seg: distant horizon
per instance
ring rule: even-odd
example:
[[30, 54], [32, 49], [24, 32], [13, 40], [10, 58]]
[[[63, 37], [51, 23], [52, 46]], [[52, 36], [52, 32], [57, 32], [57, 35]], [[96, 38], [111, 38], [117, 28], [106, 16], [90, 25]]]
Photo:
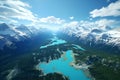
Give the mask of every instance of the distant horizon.
[[25, 25], [31, 26], [44, 27], [51, 29], [56, 29], [56, 30], [62, 27], [73, 26], [79, 25], [82, 26], [95, 26], [100, 28], [100, 26], [112, 26], [113, 28], [120, 27], [120, 10], [119, 12], [120, 6], [120, 0], [90, 0], [92, 1], [84, 0], [62, 0], [58, 1], [54, 0], [53, 1], [45, 0], [16, 0], [18, 1], [12, 0], [6, 0], [4, 1], [0, 1], [0, 23], [6, 23], [18, 25], [24, 24]]

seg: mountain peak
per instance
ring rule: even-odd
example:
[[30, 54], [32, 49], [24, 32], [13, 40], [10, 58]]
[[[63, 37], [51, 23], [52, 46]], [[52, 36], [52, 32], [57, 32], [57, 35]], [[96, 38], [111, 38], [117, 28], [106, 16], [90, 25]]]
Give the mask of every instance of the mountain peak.
[[94, 29], [90, 32], [101, 33], [102, 33], [102, 30], [98, 29]]
[[9, 26], [5, 23], [1, 23], [0, 26], [0, 31], [3, 31], [9, 28]]

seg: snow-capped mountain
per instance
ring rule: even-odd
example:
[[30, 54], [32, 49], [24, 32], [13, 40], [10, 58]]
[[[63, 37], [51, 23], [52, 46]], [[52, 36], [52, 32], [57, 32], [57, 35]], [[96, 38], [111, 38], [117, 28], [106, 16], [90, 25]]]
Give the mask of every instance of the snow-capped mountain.
[[3, 31], [9, 28], [7, 24], [3, 23], [1, 24], [0, 25], [0, 31]]
[[12, 45], [16, 42], [21, 41], [23, 41], [28, 38], [31, 38], [32, 35], [30, 34], [32, 34], [28, 28], [26, 26], [22, 25], [18, 27], [10, 26], [12, 25], [7, 25], [6, 23], [2, 23], [1, 25], [0, 23], [0, 49], [3, 49], [4, 46], [10, 47]]
[[42, 28], [37, 29], [37, 28], [33, 26], [29, 26], [21, 25], [20, 26], [11, 24], [1, 23], [0, 26], [0, 51], [3, 50], [1, 51], [6, 51], [3, 49], [10, 50], [8, 49], [13, 50], [17, 50], [15, 51], [19, 50], [26, 51], [28, 48], [28, 50], [34, 48], [35, 48], [41, 45], [41, 43], [45, 41], [47, 38], [51, 37], [51, 33], [48, 29]]
[[18, 32], [22, 32], [22, 34], [27, 35], [31, 35], [33, 33], [24, 25], [20, 25], [19, 27], [15, 28]]
[[[99, 27], [97, 28], [98, 27], [94, 27], [90, 29], [85, 29], [88, 27], [82, 26], [78, 26], [74, 27], [64, 27], [61, 31], [62, 33], [68, 35], [68, 36], [77, 38], [79, 42], [85, 45], [86, 46], [93, 47], [91, 48], [96, 48], [104, 50], [104, 49], [108, 49], [108, 46], [110, 50], [108, 51], [112, 51], [113, 50], [117, 52], [115, 53], [119, 53], [120, 53], [120, 52], [119, 52], [120, 50], [120, 32], [116, 30], [114, 30], [108, 26], [107, 26], [103, 29]], [[118, 52], [117, 50], [118, 50], [119, 50]]]

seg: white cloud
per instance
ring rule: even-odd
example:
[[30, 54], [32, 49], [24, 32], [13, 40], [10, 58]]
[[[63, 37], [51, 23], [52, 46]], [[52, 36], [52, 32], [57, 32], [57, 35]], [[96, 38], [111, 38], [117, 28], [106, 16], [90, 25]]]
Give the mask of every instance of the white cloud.
[[118, 21], [114, 20], [102, 19], [101, 20], [95, 21], [95, 24], [98, 26], [96, 27], [104, 30], [106, 30], [106, 28], [107, 26], [113, 28], [117, 27], [115, 25], [119, 23]]
[[83, 20], [79, 22], [69, 22], [71, 23], [64, 25], [66, 26], [75, 28], [76, 27], [81, 27], [87, 31], [91, 31], [93, 29], [100, 29], [105, 30], [107, 26], [112, 27], [110, 28], [115, 28], [117, 24], [118, 25], [120, 22], [119, 21], [108, 19], [99, 19], [101, 20], [93, 21], [83, 21]]
[[8, 20], [8, 18], [4, 16], [1, 16], [0, 14], [0, 20]]
[[97, 26], [112, 26], [112, 25], [117, 23], [117, 21], [113, 20], [102, 19], [97, 21], [94, 23], [99, 25]]
[[54, 16], [50, 16], [43, 18], [38, 18], [36, 14], [32, 13], [29, 9], [31, 6], [28, 4], [19, 0], [0, 0], [0, 22], [5, 22], [14, 23], [18, 23], [18, 21], [23, 20], [27, 21], [31, 21], [31, 24], [30, 25], [38, 26], [39, 24], [41, 27], [45, 26], [43, 27], [48, 27], [48, 25], [54, 27], [54, 26], [58, 26], [64, 23], [66, 21], [64, 20], [63, 20]]
[[115, 24], [120, 23], [118, 21], [109, 19], [101, 19], [99, 20], [91, 22], [93, 21], [80, 21], [80, 26], [85, 26], [89, 28], [97, 27], [108, 26], [113, 26]]
[[11, 23], [16, 23], [14, 24], [18, 23], [18, 21], [13, 19], [8, 18], [4, 16], [0, 16], [0, 19], [2, 23], [5, 21], [9, 21]]
[[0, 16], [4, 17], [5, 21], [7, 19], [15, 19], [24, 20], [35, 21], [36, 19], [36, 17], [34, 15], [28, 8], [30, 8], [29, 4], [23, 2], [19, 0], [0, 0]]
[[[115, 27], [116, 24], [119, 24], [119, 22], [115, 20], [105, 19], [99, 19], [101, 20], [93, 21], [86, 21], [82, 20], [78, 22], [79, 21], [72, 21], [68, 23], [64, 23], [63, 26], [64, 28], [68, 27], [69, 28], [75, 28], [85, 29], [87, 31], [91, 31], [93, 29], [98, 29], [96, 28], [105, 30], [106, 28], [106, 26], [113, 27]], [[82, 28], [80, 28], [80, 27], [81, 27]]]
[[[38, 29], [42, 28], [46, 28], [53, 31], [56, 31], [63, 26], [64, 23], [65, 25], [65, 20], [58, 18], [54, 16], [47, 16], [49, 17], [39, 18], [38, 19], [38, 20], [34, 22], [33, 21], [30, 25], [29, 23], [28, 26], [33, 26]], [[37, 25], [37, 26], [36, 27], [36, 25]]]
[[80, 26], [84, 26], [88, 28], [90, 28], [96, 26], [95, 23], [96, 22], [88, 21], [80, 21]]
[[57, 18], [53, 16], [49, 16], [45, 18], [40, 18], [39, 21], [43, 23], [44, 23], [57, 24], [61, 24], [66, 21], [59, 18]]
[[91, 16], [91, 17], [95, 18], [96, 17], [100, 17], [113, 16], [120, 16], [120, 0], [119, 0], [114, 3], [109, 4], [107, 7], [103, 7], [100, 9], [96, 9], [90, 12]]
[[120, 26], [115, 28], [113, 29], [120, 32]]
[[71, 21], [73, 22], [66, 23], [65, 22], [64, 27], [75, 27], [79, 25], [79, 22], [77, 21]]
[[75, 18], [72, 16], [68, 18], [71, 20], [73, 20]]

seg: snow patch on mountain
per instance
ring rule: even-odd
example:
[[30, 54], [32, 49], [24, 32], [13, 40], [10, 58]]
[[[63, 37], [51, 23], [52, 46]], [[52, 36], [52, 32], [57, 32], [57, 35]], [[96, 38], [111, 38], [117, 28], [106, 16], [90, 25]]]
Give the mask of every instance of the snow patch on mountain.
[[19, 26], [16, 26], [18, 27], [11, 25], [9, 25], [5, 23], [1, 23], [0, 26], [0, 46], [1, 44], [0, 49], [3, 49], [4, 46], [7, 46], [8, 47], [14, 44], [14, 42], [23, 41], [26, 39], [27, 39], [31, 38], [32, 34], [31, 36], [32, 32], [27, 28], [28, 27], [23, 25]]
[[61, 28], [61, 32], [62, 32], [70, 36], [74, 36], [79, 38], [79, 39], [84, 41], [85, 42], [89, 41], [90, 42], [94, 42], [95, 44], [99, 44], [112, 45], [113, 47], [116, 46], [120, 47], [120, 32], [116, 30], [115, 30], [108, 26], [104, 26], [104, 28], [101, 27], [103, 26], [98, 27], [100, 26], [95, 26], [91, 27], [83, 26], [84, 25], [80, 26], [80, 24], [76, 25], [78, 26], [72, 26], [74, 27], [69, 26], [65, 26], [62, 30]]

